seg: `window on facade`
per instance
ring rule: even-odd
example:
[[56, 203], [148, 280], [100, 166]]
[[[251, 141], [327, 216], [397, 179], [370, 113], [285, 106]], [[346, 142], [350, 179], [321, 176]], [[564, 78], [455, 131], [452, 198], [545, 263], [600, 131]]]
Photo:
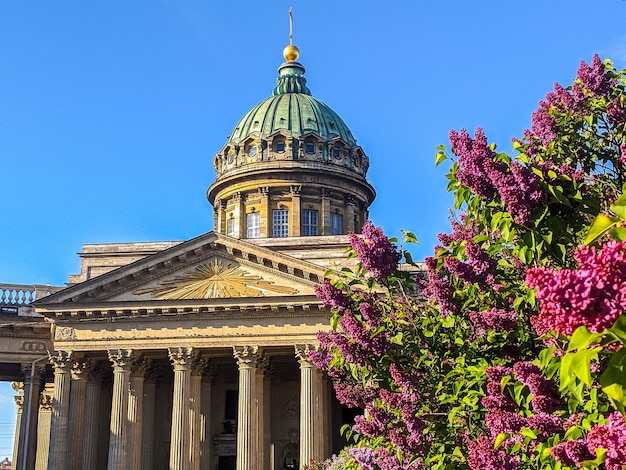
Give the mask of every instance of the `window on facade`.
[[302, 210], [302, 231], [302, 236], [314, 236], [318, 235], [318, 210]]
[[305, 152], [308, 154], [314, 154], [315, 152], [315, 143], [310, 141], [305, 143]]
[[278, 153], [282, 153], [285, 152], [285, 141], [283, 140], [279, 140], [274, 142], [274, 151]]
[[332, 149], [332, 153], [333, 157], [338, 158], [336, 159], [341, 158], [341, 153], [340, 149], [335, 147], [335, 148]]
[[339, 235], [343, 234], [343, 217], [341, 214], [331, 213], [330, 216], [330, 227], [331, 235]]
[[247, 238], [260, 238], [260, 212], [252, 212], [247, 214]]
[[227, 235], [231, 237], [234, 237], [235, 235], [235, 221], [232, 217], [227, 220]]
[[278, 210], [273, 210], [273, 237], [277, 238], [282, 237], [288, 237], [289, 231], [289, 211], [285, 209], [280, 209]]

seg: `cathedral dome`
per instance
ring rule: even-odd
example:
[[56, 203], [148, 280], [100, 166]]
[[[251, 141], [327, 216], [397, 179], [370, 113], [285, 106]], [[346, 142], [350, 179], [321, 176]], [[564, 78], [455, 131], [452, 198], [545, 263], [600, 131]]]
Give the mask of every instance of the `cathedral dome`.
[[[359, 231], [367, 216], [367, 209], [375, 197], [375, 190], [366, 179], [369, 159], [341, 117], [326, 104], [312, 96], [304, 76], [305, 68], [298, 62], [299, 52], [295, 46], [288, 45], [284, 54], [287, 60], [278, 69], [279, 75], [272, 95], [255, 106], [240, 119], [221, 150], [213, 157], [216, 179], [207, 192], [207, 199], [215, 207], [216, 231], [239, 238], [289, 236], [300, 236], [301, 232], [310, 232], [300, 228], [300, 217], [316, 219], [315, 211], [320, 212], [320, 227], [312, 229], [312, 235], [344, 234], [353, 231]], [[288, 211], [288, 226], [279, 236], [272, 218], [281, 210]], [[244, 215], [251, 220], [261, 217], [260, 229], [249, 233]], [[262, 215], [247, 217], [249, 210], [256, 211], [263, 206]], [[300, 208], [300, 200], [307, 203], [306, 209]], [[331, 230], [332, 221], [339, 221]]]
[[310, 91], [306, 86], [306, 80], [303, 75], [305, 69], [297, 62], [287, 62], [279, 68], [278, 84], [273, 92], [273, 96], [261, 102], [244, 115], [228, 138], [229, 143], [237, 144], [252, 134], [267, 138], [279, 131], [284, 131], [289, 133], [291, 137], [298, 138], [312, 133], [320, 137], [326, 142], [338, 137], [351, 146], [356, 145], [356, 141], [345, 123], [338, 114], [325, 104], [312, 96]]

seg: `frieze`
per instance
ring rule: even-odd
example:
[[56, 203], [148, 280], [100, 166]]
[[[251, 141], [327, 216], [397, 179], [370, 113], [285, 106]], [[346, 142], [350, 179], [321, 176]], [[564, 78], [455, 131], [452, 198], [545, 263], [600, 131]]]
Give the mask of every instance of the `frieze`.
[[55, 339], [58, 340], [63, 341], [72, 340], [76, 339], [76, 333], [73, 327], [57, 327], [55, 333]]
[[42, 341], [24, 341], [20, 349], [21, 351], [34, 352], [46, 352], [47, 349], [49, 349], [48, 345]]

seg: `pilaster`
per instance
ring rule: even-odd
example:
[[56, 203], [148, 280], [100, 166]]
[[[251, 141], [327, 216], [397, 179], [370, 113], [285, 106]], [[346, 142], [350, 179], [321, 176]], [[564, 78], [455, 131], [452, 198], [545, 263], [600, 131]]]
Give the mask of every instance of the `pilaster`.
[[35, 470], [46, 470], [48, 461], [50, 440], [50, 430], [54, 390], [52, 383], [44, 387], [40, 395], [39, 414], [38, 423], [37, 448], [35, 466]]
[[11, 386], [15, 392], [18, 393], [14, 397], [16, 408], [16, 427], [14, 436], [12, 462], [17, 462], [18, 458], [18, 454], [19, 440], [22, 417], [24, 397], [23, 394], [23, 382], [11, 382]]
[[261, 238], [270, 237], [271, 235], [270, 229], [271, 225], [270, 219], [271, 215], [270, 212], [269, 203], [270, 187], [259, 187], [260, 202], [260, 236]]
[[154, 466], [154, 431], [155, 421], [156, 387], [158, 382], [162, 375], [162, 369], [152, 364], [147, 370], [145, 375], [144, 384], [143, 416], [142, 425], [143, 429], [142, 434], [142, 470], [153, 470]]
[[129, 386], [128, 411], [128, 424], [129, 444], [127, 460], [129, 470], [141, 470], [142, 454], [142, 436], [144, 388], [145, 373], [149, 366], [149, 360], [141, 357], [134, 357], [131, 363], [131, 372]]
[[234, 202], [235, 236], [237, 238], [245, 238], [246, 232], [246, 227], [245, 198], [245, 194], [241, 192], [237, 192], [232, 196]]
[[201, 409], [200, 420], [200, 468], [207, 469], [212, 467], [212, 448], [213, 444], [211, 438], [211, 426], [212, 388], [213, 380], [217, 373], [217, 367], [207, 357], [203, 361], [200, 408]]
[[331, 212], [330, 195], [330, 188], [321, 188], [321, 196], [320, 231], [320, 235], [330, 235], [331, 233], [330, 216]]
[[355, 227], [356, 204], [354, 196], [350, 195], [346, 195], [346, 212], [345, 216], [344, 225], [348, 233], [352, 232], [359, 233], [361, 227]]
[[98, 460], [98, 445], [101, 425], [100, 421], [102, 400], [102, 380], [105, 373], [103, 366], [98, 364], [88, 370], [85, 394], [85, 412], [83, 446], [81, 469], [96, 469]]
[[300, 465], [301, 469], [312, 460], [319, 460], [323, 458], [323, 455], [319, 455], [320, 447], [315, 445], [316, 437], [320, 438], [324, 435], [319, 422], [320, 421], [316, 414], [316, 406], [319, 411], [318, 393], [319, 389], [317, 382], [319, 378], [318, 371], [309, 358], [308, 353], [315, 348], [311, 345], [295, 345], [295, 353], [300, 365], [301, 380], [300, 395]]

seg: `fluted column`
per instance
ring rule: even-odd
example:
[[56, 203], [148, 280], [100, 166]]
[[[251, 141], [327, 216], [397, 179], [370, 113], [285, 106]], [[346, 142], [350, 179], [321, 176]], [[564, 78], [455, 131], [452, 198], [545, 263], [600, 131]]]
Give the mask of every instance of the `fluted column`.
[[200, 470], [200, 454], [201, 432], [201, 393], [202, 373], [205, 362], [201, 359], [197, 358], [192, 362], [192, 366], [190, 382], [189, 405], [189, 470]]
[[100, 424], [102, 388], [102, 380], [104, 373], [103, 367], [99, 365], [88, 370], [85, 394], [85, 413], [83, 443], [82, 462], [81, 469], [96, 469], [98, 460], [98, 445]]
[[142, 448], [142, 470], [153, 470], [154, 466], [154, 439], [156, 386], [158, 381], [161, 376], [161, 371], [159, 367], [151, 365], [146, 372], [144, 383], [143, 417]]
[[111, 411], [109, 447], [107, 470], [126, 470], [128, 467], [127, 461], [128, 425], [127, 419], [131, 368], [131, 363], [133, 356], [132, 350], [117, 349], [108, 351], [108, 356], [113, 366], [113, 391]]
[[258, 470], [256, 456], [256, 433], [258, 432], [256, 412], [257, 407], [255, 403], [256, 396], [257, 380], [256, 374], [259, 357], [259, 350], [258, 346], [234, 346], [234, 355], [238, 363], [239, 371], [238, 411], [237, 432], [237, 443], [236, 470]]
[[313, 459], [319, 459], [323, 456], [316, 455], [315, 437], [316, 435], [315, 416], [315, 412], [317, 397], [316, 376], [317, 370], [308, 357], [308, 352], [314, 348], [310, 345], [295, 345], [295, 352], [299, 362], [301, 375], [300, 396], [300, 465], [301, 469]]
[[290, 225], [289, 236], [297, 237], [301, 235], [301, 185], [293, 185], [290, 187], [291, 205], [292, 203], [290, 218]]
[[18, 445], [17, 459], [14, 463], [14, 468], [21, 470], [33, 470], [35, 463], [37, 435], [38, 416], [40, 396], [42, 367], [37, 365], [33, 368], [33, 364], [27, 364], [22, 367], [23, 385], [23, 407], [22, 411]]
[[72, 361], [72, 353], [67, 351], [57, 351], [49, 353], [49, 359], [54, 368], [54, 387], [53, 404], [51, 422], [50, 441], [48, 461], [48, 470], [66, 470], [68, 462], [68, 449], [69, 437], [68, 433], [69, 415], [70, 383], [70, 372]]
[[129, 470], [141, 470], [142, 452], [142, 434], [144, 387], [144, 379], [149, 363], [145, 358], [135, 357], [131, 362], [131, 372], [129, 388], [128, 417], [128, 431], [129, 437], [127, 451], [128, 451], [127, 462]]
[[217, 373], [217, 367], [209, 361], [211, 360], [206, 358], [203, 362], [201, 389], [200, 412], [200, 469], [207, 469], [212, 468], [212, 444], [211, 424], [212, 388], [213, 379]]
[[86, 385], [89, 372], [94, 364], [89, 360], [76, 360], [71, 367], [70, 399], [71, 405], [69, 415], [69, 430], [71, 446], [69, 446], [69, 470], [83, 470], [83, 450], [85, 426]]
[[35, 470], [46, 470], [48, 461], [50, 438], [50, 430], [54, 390], [52, 384], [43, 388], [40, 399], [38, 425], [37, 448], [35, 466]]
[[256, 435], [256, 448], [257, 468], [262, 469], [269, 468], [269, 432], [269, 401], [266, 400], [265, 375], [269, 368], [269, 357], [265, 354], [259, 353], [259, 357], [256, 376], [256, 390], [254, 402], [255, 406], [256, 422], [255, 426], [257, 430]]
[[170, 448], [170, 470], [189, 470], [190, 454], [190, 433], [189, 426], [190, 404], [191, 373], [192, 363], [195, 359], [192, 348], [169, 348], [169, 356], [174, 368], [174, 384], [172, 414], [171, 441]]
[[21, 424], [21, 420], [23, 409], [23, 382], [11, 382], [11, 386], [18, 394], [14, 396], [16, 407], [16, 427], [14, 436], [12, 461], [16, 462], [18, 458], [18, 451], [19, 439]]

